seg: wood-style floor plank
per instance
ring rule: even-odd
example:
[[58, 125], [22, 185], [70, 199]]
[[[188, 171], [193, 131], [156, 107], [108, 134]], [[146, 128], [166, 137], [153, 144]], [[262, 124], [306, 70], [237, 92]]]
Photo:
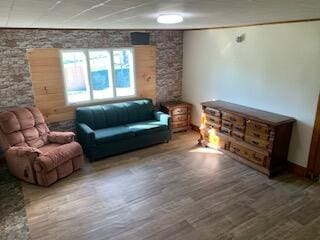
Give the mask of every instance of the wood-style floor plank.
[[40, 187], [24, 183], [23, 188], [31, 239], [74, 239], [149, 240], [176, 239], [180, 240], [235, 239], [273, 239], [320, 239], [320, 185], [286, 173], [271, 179], [235, 161], [218, 151], [197, 146], [198, 135], [193, 132], [175, 134], [171, 142], [124, 154], [93, 163], [87, 163], [83, 169], [47, 188]]

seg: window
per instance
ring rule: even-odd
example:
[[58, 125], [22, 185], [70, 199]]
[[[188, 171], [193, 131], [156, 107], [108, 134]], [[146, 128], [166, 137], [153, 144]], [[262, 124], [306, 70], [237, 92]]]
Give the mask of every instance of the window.
[[135, 82], [134, 59], [134, 54], [133, 49], [129, 48], [124, 49], [107, 49], [85, 50], [62, 50], [61, 53], [65, 86], [65, 91], [66, 99], [68, 104], [79, 104], [89, 102], [114, 99], [135, 96]]

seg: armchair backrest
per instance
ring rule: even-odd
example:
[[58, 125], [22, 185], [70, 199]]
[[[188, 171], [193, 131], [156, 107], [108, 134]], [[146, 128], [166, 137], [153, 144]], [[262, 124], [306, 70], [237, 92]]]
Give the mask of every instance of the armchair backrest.
[[1, 148], [5, 151], [12, 146], [26, 146], [38, 148], [43, 146], [48, 143], [47, 137], [49, 130], [43, 116], [39, 110], [39, 109], [32, 107], [28, 107], [24, 108], [17, 108], [10, 111], [0, 113], [0, 144]]
[[130, 123], [149, 120], [154, 119], [154, 110], [152, 100], [148, 99], [143, 99], [139, 100], [135, 100], [118, 103], [103, 104], [99, 105], [85, 107], [81, 107], [76, 110], [76, 123], [84, 123], [94, 130], [99, 129], [111, 127], [118, 126]]

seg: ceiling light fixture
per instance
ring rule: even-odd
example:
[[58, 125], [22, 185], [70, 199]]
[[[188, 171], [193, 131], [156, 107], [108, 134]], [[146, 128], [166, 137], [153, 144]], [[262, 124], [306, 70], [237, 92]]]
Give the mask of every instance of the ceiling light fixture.
[[165, 15], [161, 15], [157, 18], [157, 22], [159, 23], [166, 24], [174, 24], [178, 23], [183, 22], [183, 17], [179, 15], [171, 14], [167, 14]]

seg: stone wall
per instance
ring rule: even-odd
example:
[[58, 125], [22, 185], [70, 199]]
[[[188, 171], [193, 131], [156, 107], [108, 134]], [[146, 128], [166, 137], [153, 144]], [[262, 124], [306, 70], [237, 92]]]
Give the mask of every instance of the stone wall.
[[[26, 50], [32, 48], [98, 48], [121, 47], [130, 47], [130, 31], [114, 30], [51, 30], [29, 29], [0, 29], [0, 112], [18, 106], [27, 106], [34, 105], [34, 101], [27, 59], [26, 58]], [[157, 50], [157, 101], [179, 100], [181, 96], [182, 84], [182, 65], [183, 43], [183, 31], [160, 30], [158, 31], [150, 31], [150, 44], [156, 46]], [[49, 126], [56, 130], [72, 130], [74, 125], [72, 121], [65, 121], [67, 122], [56, 123]]]

